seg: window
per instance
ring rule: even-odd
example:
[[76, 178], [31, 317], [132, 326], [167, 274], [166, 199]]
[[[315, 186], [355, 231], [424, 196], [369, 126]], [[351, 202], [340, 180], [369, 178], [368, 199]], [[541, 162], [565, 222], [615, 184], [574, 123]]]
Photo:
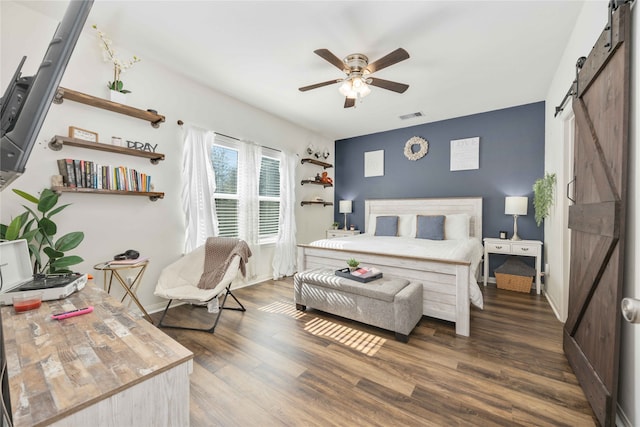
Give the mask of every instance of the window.
[[[240, 142], [216, 136], [216, 142], [213, 146], [211, 153], [211, 161], [215, 173], [216, 189], [214, 196], [220, 236], [225, 237], [239, 237], [240, 233], [239, 214], [240, 197], [238, 189], [243, 185], [242, 180], [247, 178], [238, 174], [239, 165], [242, 160], [239, 151]], [[262, 149], [259, 175], [255, 176], [258, 181], [259, 226], [258, 235], [262, 243], [275, 239], [279, 230], [280, 186], [280, 161], [272, 150]]]
[[260, 214], [259, 223], [259, 235], [261, 240], [276, 237], [278, 233], [280, 200], [280, 176], [279, 169], [280, 163], [278, 159], [262, 156], [259, 180], [259, 210]]
[[239, 201], [238, 190], [238, 161], [239, 155], [238, 150], [217, 145], [214, 145], [212, 149], [211, 158], [213, 168], [215, 172], [215, 176], [216, 190], [214, 194], [215, 199], [216, 213], [218, 219], [219, 231], [221, 237], [239, 237], [238, 218]]

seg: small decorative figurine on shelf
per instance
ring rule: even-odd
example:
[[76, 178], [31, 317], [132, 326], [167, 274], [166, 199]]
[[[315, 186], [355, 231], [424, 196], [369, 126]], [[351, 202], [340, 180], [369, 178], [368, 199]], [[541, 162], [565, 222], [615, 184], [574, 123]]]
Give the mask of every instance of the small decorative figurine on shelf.
[[333, 184], [332, 178], [328, 177], [328, 173], [326, 172], [322, 172], [322, 177], [320, 178], [320, 182], [324, 184]]

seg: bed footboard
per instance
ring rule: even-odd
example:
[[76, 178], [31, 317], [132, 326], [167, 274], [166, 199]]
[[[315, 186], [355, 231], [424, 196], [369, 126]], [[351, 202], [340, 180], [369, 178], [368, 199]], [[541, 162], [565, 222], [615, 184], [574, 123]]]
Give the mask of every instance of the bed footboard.
[[298, 272], [318, 267], [329, 267], [337, 270], [346, 266], [346, 259], [355, 258], [364, 265], [379, 268], [385, 276], [394, 276], [403, 278], [423, 284], [423, 315], [448, 321], [455, 322], [456, 334], [469, 337], [470, 327], [470, 305], [469, 296], [470, 262], [390, 255], [376, 253], [324, 248], [306, 245], [298, 245]]

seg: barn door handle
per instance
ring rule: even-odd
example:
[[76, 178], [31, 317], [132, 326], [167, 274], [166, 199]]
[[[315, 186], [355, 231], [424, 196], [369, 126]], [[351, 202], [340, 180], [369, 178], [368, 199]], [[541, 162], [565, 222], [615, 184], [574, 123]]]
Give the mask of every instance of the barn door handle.
[[624, 298], [621, 303], [621, 308], [623, 316], [628, 322], [633, 323], [640, 323], [640, 300], [632, 298]]
[[575, 204], [576, 203], [575, 199], [570, 196], [570, 187], [572, 183], [575, 183], [576, 179], [575, 175], [574, 177], [568, 184], [567, 182], [566, 191], [566, 196], [571, 202]]

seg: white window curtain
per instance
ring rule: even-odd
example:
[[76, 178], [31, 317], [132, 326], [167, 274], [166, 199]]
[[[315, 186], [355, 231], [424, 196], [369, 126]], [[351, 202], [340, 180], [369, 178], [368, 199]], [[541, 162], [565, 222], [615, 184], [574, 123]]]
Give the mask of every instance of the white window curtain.
[[182, 197], [182, 202], [185, 215], [186, 228], [185, 253], [189, 253], [199, 246], [203, 245], [208, 237], [218, 235], [218, 222], [216, 216], [214, 194], [216, 188], [215, 181], [215, 175], [210, 160], [210, 154], [215, 135], [213, 132], [190, 125], [184, 125], [183, 130], [183, 145], [182, 178], [183, 182]]
[[297, 164], [297, 155], [283, 152], [281, 157], [280, 166], [280, 194], [281, 196], [279, 218], [279, 233], [277, 238], [272, 266], [273, 272], [273, 278], [277, 279], [284, 276], [292, 276], [296, 271], [296, 234], [295, 211], [295, 189], [296, 187], [295, 172]]
[[[238, 171], [243, 183], [238, 189], [239, 203], [238, 223], [239, 227], [239, 237], [248, 244], [252, 252], [254, 259], [261, 259], [260, 255], [259, 234], [259, 209], [258, 186], [261, 161], [261, 148], [255, 143], [248, 141], [242, 141], [245, 143], [240, 144], [240, 159]], [[247, 280], [255, 278], [256, 272], [254, 267], [256, 263], [249, 262], [247, 265]]]

